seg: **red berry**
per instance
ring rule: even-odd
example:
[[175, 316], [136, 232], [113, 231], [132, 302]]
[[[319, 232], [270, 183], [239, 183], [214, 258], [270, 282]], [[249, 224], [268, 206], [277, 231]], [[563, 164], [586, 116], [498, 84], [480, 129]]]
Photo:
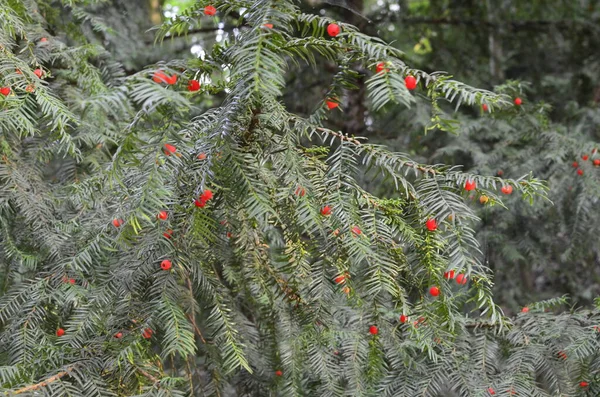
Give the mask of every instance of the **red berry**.
[[275, 370], [275, 375], [279, 377], [280, 377], [284, 374], [283, 373], [281, 370], [277, 370], [276, 372]]
[[325, 205], [320, 211], [321, 215], [326, 216], [327, 216], [331, 215], [332, 211], [332, 209], [329, 205]]
[[411, 76], [407, 76], [405, 79], [405, 85], [408, 90], [414, 90], [417, 86], [417, 81], [415, 77]]
[[272, 29], [273, 28], [273, 24], [269, 23], [267, 23], [263, 25], [265, 27], [269, 29]]
[[594, 159], [593, 162], [594, 166], [598, 166], [596, 167], [600, 166], [600, 159]]
[[71, 285], [74, 285], [76, 282], [76, 280], [72, 278], [68, 280]]
[[572, 167], [574, 168], [578, 168], [579, 165], [577, 161], [575, 161], [572, 163]]
[[444, 273], [444, 278], [450, 280], [450, 279], [454, 279], [455, 275], [455, 271], [453, 270], [451, 270]]
[[476, 187], [476, 182], [472, 180], [468, 180], [465, 182], [464, 189], [467, 191], [471, 191], [475, 189]]
[[498, 176], [502, 176], [503, 175], [503, 171], [502, 170], [498, 170], [497, 173]]
[[187, 86], [188, 91], [193, 92], [198, 91], [200, 88], [200, 82], [197, 80], [190, 80], [188, 83], [188, 88]]
[[169, 144], [165, 144], [164, 147], [164, 151], [165, 155], [170, 156], [170, 155], [175, 153], [177, 149], [176, 148], [174, 145]]
[[56, 336], [60, 337], [64, 335], [65, 334], [65, 330], [61, 328], [59, 328], [56, 332]]
[[298, 196], [302, 197], [305, 196], [306, 192], [306, 191], [302, 186], [298, 186], [295, 191], [295, 195]]
[[231, 238], [232, 237], [232, 233], [231, 232], [227, 232], [226, 235], [227, 238]]
[[47, 42], [48, 40], [48, 39], [44, 37], [40, 39], [40, 42]]
[[194, 202], [195, 206], [201, 208], [205, 207], [206, 203], [205, 201], [196, 199]]
[[432, 296], [436, 297], [439, 296], [440, 292], [439, 288], [435, 286], [431, 286], [433, 287], [430, 287], [429, 292]]
[[378, 73], [378, 74], [384, 71], [388, 71], [390, 70], [385, 67], [386, 66], [385, 62], [381, 62], [376, 65], [376, 73]]
[[510, 185], [506, 185], [501, 188], [501, 192], [506, 195], [510, 195], [512, 193], [513, 189], [514, 188]]
[[201, 153], [196, 157], [200, 160], [204, 160], [208, 157], [207, 156], [205, 153]]
[[2, 94], [4, 96], [8, 96], [11, 92], [11, 88], [9, 87], [3, 87], [1, 88], [0, 89], [0, 94]]
[[149, 328], [146, 328], [143, 332], [142, 336], [146, 339], [150, 339], [151, 338], [153, 334], [153, 330]]
[[496, 394], [493, 388], [489, 387], [488, 390], [488, 391], [490, 395], [494, 395]]
[[408, 320], [408, 316], [407, 316], [403, 314], [400, 317], [400, 322], [402, 323], [406, 323]]
[[122, 338], [123, 335], [122, 332], [119, 332], [115, 334], [114, 337], [114, 338], [118, 339]]
[[156, 71], [158, 72], [155, 72], [152, 78], [153, 81], [160, 84], [161, 83], [166, 83], [167, 81], [167, 76], [164, 72], [160, 71]]
[[333, 24], [329, 24], [327, 28], [327, 32], [331, 37], [335, 37], [339, 34], [341, 29], [340, 28], [338, 24], [332, 23]]
[[361, 234], [362, 233], [361, 229], [357, 226], [353, 226], [351, 230], [354, 236], [357, 236]]
[[164, 237], [168, 239], [171, 239], [173, 232], [173, 230], [171, 229], [167, 229], [163, 234]]
[[585, 172], [581, 169], [578, 169], [577, 172], [578, 175], [582, 176], [584, 173]]
[[527, 313], [529, 312], [529, 308], [527, 307], [523, 307], [521, 311], [523, 313]]
[[38, 68], [34, 70], [34, 74], [39, 78], [41, 78], [44, 74], [43, 70]]
[[207, 189], [203, 191], [200, 197], [200, 200], [206, 202], [213, 198], [213, 196], [214, 196], [212, 191], [208, 189]]
[[166, 220], [168, 217], [168, 213], [165, 211], [160, 211], [158, 215], [157, 216], [158, 219], [162, 220]]
[[166, 271], [171, 269], [172, 265], [171, 261], [167, 259], [165, 260], [163, 260], [160, 265], [161, 269]]
[[217, 11], [215, 7], [211, 5], [207, 6], [206, 6], [204, 10], [205, 15], [209, 16], [213, 16], [215, 15]]
[[329, 100], [328, 101], [327, 99], [326, 104], [329, 110], [331, 110], [337, 108], [339, 105], [339, 103]]
[[340, 275], [336, 277], [335, 278], [334, 280], [336, 284], [341, 284], [345, 282], [345, 277], [344, 275]]
[[436, 220], [432, 218], [426, 221], [426, 226], [429, 231], [434, 231], [436, 230], [438, 226]]
[[376, 326], [372, 325], [373, 326], [370, 326], [369, 330], [370, 334], [375, 335], [379, 334], [378, 333], [378, 328]]
[[589, 157], [588, 155], [582, 155], [581, 158], [585, 161], [587, 161]]
[[522, 99], [518, 97], [514, 99], [514, 103], [516, 106], [520, 106], [522, 103]]
[[121, 219], [115, 219], [112, 221], [112, 225], [117, 228], [118, 228], [123, 225], [124, 221]]
[[488, 110], [488, 106], [487, 104], [483, 104], [482, 107], [483, 112], [487, 112]]
[[558, 355], [558, 357], [564, 360], [568, 359], [567, 358], [567, 356], [566, 352], [565, 352], [561, 350], [562, 351], [559, 351], [557, 355]]
[[585, 388], [589, 386], [589, 383], [585, 381], [581, 381], [579, 384], [581, 388]]
[[467, 283], [467, 276], [463, 274], [459, 274], [456, 278], [457, 285], [458, 284], [463, 285]]

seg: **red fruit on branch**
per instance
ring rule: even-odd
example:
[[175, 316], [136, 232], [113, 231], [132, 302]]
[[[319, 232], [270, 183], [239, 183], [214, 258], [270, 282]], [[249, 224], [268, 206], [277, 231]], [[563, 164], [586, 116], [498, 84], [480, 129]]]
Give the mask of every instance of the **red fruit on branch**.
[[170, 270], [172, 266], [172, 262], [170, 260], [166, 259], [167, 260], [163, 260], [160, 265], [161, 269], [165, 271]]
[[283, 373], [281, 370], [277, 370], [276, 372], [275, 370], [275, 375], [279, 377], [280, 377], [284, 374]]
[[43, 70], [38, 68], [34, 70], [34, 74], [39, 78], [42, 78], [43, 74], [44, 76], [44, 72]]
[[594, 159], [593, 162], [594, 166], [598, 167], [599, 165], [600, 167], [600, 159]]
[[527, 307], [523, 307], [521, 311], [523, 313], [527, 313], [529, 312], [529, 308]]
[[165, 211], [160, 211], [158, 215], [157, 216], [158, 219], [162, 220], [166, 220], [168, 217], [168, 213]]
[[336, 277], [335, 278], [334, 280], [336, 284], [341, 284], [345, 282], [345, 277], [344, 275], [340, 275]]
[[522, 103], [522, 99], [518, 97], [514, 99], [514, 103], [516, 106], [520, 106]]
[[321, 208], [320, 212], [322, 216], [327, 216], [331, 215], [332, 211], [332, 208], [328, 205], [327, 205], [322, 208]]
[[193, 92], [197, 91], [199, 90], [201, 86], [199, 81], [197, 80], [190, 80], [187, 87], [188, 91]]
[[378, 328], [376, 326], [372, 325], [369, 329], [369, 333], [372, 335], [377, 335], [378, 333]]
[[414, 90], [417, 86], [417, 81], [415, 77], [413, 76], [407, 76], [405, 79], [405, 85], [408, 90]]
[[585, 172], [581, 169], [578, 169], [577, 172], [578, 175], [582, 176], [584, 173]]
[[455, 271], [453, 270], [451, 270], [444, 273], [444, 278], [448, 280], [453, 279], [454, 279], [455, 275]]
[[207, 157], [206, 153], [201, 153], [196, 157], [200, 160], [205, 160]]
[[207, 189], [203, 191], [199, 199], [206, 202], [212, 199], [213, 197], [214, 196], [212, 191], [208, 189]]
[[175, 153], [177, 149], [174, 145], [169, 144], [165, 144], [164, 147], [164, 151], [165, 155], [170, 156], [170, 155]]
[[432, 218], [426, 221], [426, 226], [429, 231], [434, 231], [436, 230], [438, 226], [436, 220]]
[[114, 338], [118, 339], [122, 338], [123, 335], [122, 332], [117, 332], [114, 336]]
[[572, 167], [574, 168], [578, 168], [579, 165], [577, 161], [575, 161], [572, 163]]
[[2, 94], [4, 96], [8, 96], [11, 92], [11, 88], [9, 87], [3, 87], [1, 88], [0, 89], [0, 94]]
[[429, 288], [429, 294], [435, 297], [439, 296], [440, 292], [439, 288], [437, 286], [433, 286]]
[[194, 202], [194, 204], [196, 207], [203, 208], [206, 206], [206, 202], [202, 200], [196, 199]]
[[488, 106], [487, 104], [483, 104], [482, 107], [483, 112], [487, 112], [488, 110]]
[[49, 40], [45, 37], [44, 37], [40, 39], [40, 42], [44, 43], [48, 41]]
[[362, 233], [361, 229], [357, 226], [353, 226], [351, 230], [351, 232], [352, 232], [354, 236], [358, 236], [358, 235], [362, 234]]
[[567, 356], [566, 352], [561, 350], [557, 353], [558, 357], [564, 360], [566, 360], [568, 356]]
[[149, 328], [146, 328], [143, 332], [142, 334], [143, 338], [148, 339], [150, 339], [151, 338], [153, 334], [153, 330]]
[[331, 110], [337, 108], [339, 105], [339, 103], [329, 100], [328, 101], [327, 99], [326, 104], [329, 110]]
[[172, 238], [173, 230], [171, 229], [167, 229], [163, 234], [164, 237], [168, 239], [171, 239]]
[[466, 284], [468, 280], [467, 281], [467, 276], [463, 274], [459, 274], [456, 278], [456, 283], [462, 285]]
[[581, 381], [579, 384], [581, 388], [585, 388], [589, 386], [589, 383], [585, 381]]
[[386, 68], [386, 64], [385, 62], [381, 62], [376, 65], [376, 73], [381, 73], [385, 71], [386, 72], [390, 71], [388, 70], [390, 69]]
[[513, 187], [510, 185], [506, 185], [501, 188], [501, 192], [506, 195], [510, 195], [513, 191]]
[[267, 23], [263, 25], [265, 27], [269, 29], [272, 29], [273, 28], [273, 24], [269, 23]]
[[306, 192], [306, 191], [302, 186], [298, 186], [295, 191], [295, 195], [301, 197], [305, 196]]
[[67, 281], [72, 285], [74, 285], [76, 282], [76, 280], [72, 278]]
[[472, 180], [468, 180], [465, 182], [464, 189], [467, 191], [471, 191], [475, 189], [476, 187], [476, 182]]
[[327, 32], [331, 37], [335, 37], [339, 34], [341, 30], [338, 24], [332, 23], [333, 24], [329, 24], [327, 28]]
[[56, 336], [58, 337], [62, 337], [65, 333], [65, 330], [61, 328], [59, 328], [56, 332]]
[[112, 221], [112, 225], [116, 228], [118, 228], [124, 224], [124, 221], [121, 219], [115, 219]]
[[213, 16], [216, 14], [217, 10], [214, 6], [210, 5], [204, 8], [204, 14], [208, 16]]
[[589, 157], [588, 155], [583, 155], [581, 156], [582, 160], [587, 161]]
[[489, 387], [488, 390], [488, 391], [490, 395], [494, 395], [496, 394], [493, 388]]
[[408, 320], [408, 316], [407, 316], [403, 314], [400, 317], [400, 322], [402, 323], [406, 323]]

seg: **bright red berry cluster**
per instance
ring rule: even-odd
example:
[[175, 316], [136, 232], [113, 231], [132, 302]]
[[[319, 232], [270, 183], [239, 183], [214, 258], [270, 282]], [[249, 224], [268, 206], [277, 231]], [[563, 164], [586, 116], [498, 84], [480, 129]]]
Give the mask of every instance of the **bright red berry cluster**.
[[194, 203], [196, 207], [198, 207], [203, 208], [206, 204], [207, 202], [213, 198], [213, 193], [211, 190], [207, 189], [202, 192], [198, 199], [196, 199]]

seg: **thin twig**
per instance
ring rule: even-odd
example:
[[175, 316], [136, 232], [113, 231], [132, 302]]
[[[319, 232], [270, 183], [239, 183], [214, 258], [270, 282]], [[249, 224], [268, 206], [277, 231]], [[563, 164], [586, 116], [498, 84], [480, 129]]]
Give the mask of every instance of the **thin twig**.
[[30, 385], [20, 389], [19, 389], [12, 393], [15, 395], [37, 390], [46, 386], [62, 378], [70, 373], [74, 366], [67, 368], [67, 370], [61, 372], [48, 378], [43, 381], [36, 384]]

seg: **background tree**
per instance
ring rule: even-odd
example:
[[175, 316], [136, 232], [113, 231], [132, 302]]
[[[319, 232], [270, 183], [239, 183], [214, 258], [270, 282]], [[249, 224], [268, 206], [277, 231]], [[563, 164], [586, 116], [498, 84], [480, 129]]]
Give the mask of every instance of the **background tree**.
[[[520, 87], [516, 82], [500, 87], [497, 93], [476, 89], [445, 76], [408, 67], [401, 52], [339, 20], [305, 13], [292, 1], [200, 1], [159, 28], [159, 39], [215, 25], [222, 19], [235, 25], [229, 38], [217, 40], [203, 58], [163, 62], [127, 77], [112, 55], [86, 42], [90, 25], [106, 36], [111, 31], [94, 19], [97, 3], [69, 1], [60, 15], [47, 3], [0, 0], [3, 92], [0, 210], [3, 273], [0, 306], [0, 382], [7, 395], [282, 395], [542, 395], [594, 395], [599, 392], [598, 311], [593, 309], [556, 314], [545, 311], [569, 304], [565, 297], [531, 304], [512, 321], [504, 317], [492, 298], [492, 275], [487, 266], [491, 244], [482, 252], [474, 227], [480, 222], [467, 196], [488, 197], [486, 204], [518, 206], [516, 197], [533, 202], [535, 211], [545, 211], [546, 186], [527, 172], [516, 180], [493, 176], [493, 155], [478, 162], [476, 172], [463, 172], [451, 166], [425, 164], [425, 155], [465, 158], [448, 132], [459, 133], [465, 148], [502, 146], [508, 161], [536, 152], [546, 142], [559, 142], [552, 150], [577, 147], [549, 117], [529, 104], [512, 105]], [[382, 120], [402, 120], [417, 110], [417, 118], [393, 125], [431, 131], [418, 146], [410, 140], [405, 154], [345, 133], [362, 124], [376, 128]], [[319, 72], [302, 102], [295, 100], [306, 64]], [[454, 106], [476, 108], [485, 105], [494, 113], [492, 120], [450, 113]], [[521, 139], [507, 140], [493, 134], [497, 126]], [[351, 106], [351, 121], [336, 113]], [[435, 134], [441, 145], [422, 145]], [[519, 136], [516, 127], [528, 129], [528, 136]], [[475, 129], [490, 133], [490, 144]], [[598, 185], [584, 173], [591, 190]]]

